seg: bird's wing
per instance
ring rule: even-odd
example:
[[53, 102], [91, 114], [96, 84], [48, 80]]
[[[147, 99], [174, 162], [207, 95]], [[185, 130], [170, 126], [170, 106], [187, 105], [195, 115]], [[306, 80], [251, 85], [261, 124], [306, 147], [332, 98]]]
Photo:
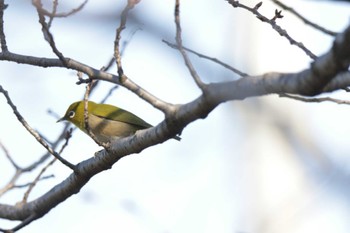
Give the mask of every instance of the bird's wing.
[[95, 108], [94, 108], [92, 112], [89, 113], [106, 119], [107, 119], [115, 121], [118, 121], [138, 126], [141, 128], [148, 128], [153, 126], [151, 125], [135, 115], [127, 111], [112, 105], [104, 104], [100, 104]]

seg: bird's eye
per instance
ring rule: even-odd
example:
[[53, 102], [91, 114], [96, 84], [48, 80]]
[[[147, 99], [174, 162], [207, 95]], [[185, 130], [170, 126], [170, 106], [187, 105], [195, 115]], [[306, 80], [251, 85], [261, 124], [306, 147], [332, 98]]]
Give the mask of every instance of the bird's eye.
[[69, 119], [70, 118], [73, 118], [75, 115], [75, 111], [70, 111], [68, 114]]

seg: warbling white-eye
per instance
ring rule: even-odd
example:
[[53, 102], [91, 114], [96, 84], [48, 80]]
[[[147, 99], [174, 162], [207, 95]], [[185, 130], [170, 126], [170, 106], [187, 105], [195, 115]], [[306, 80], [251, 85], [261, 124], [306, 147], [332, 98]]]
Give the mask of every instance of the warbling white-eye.
[[[112, 105], [106, 104], [99, 104], [88, 100], [88, 106], [87, 110], [88, 114], [88, 124], [91, 131], [96, 137], [100, 142], [108, 142], [121, 137], [125, 137], [129, 136], [133, 134], [138, 130], [144, 129], [152, 127], [152, 125], [146, 122], [137, 116], [125, 110]], [[81, 130], [86, 133], [88, 133], [85, 127], [84, 114], [84, 101], [79, 101], [71, 104], [62, 118], [57, 121], [58, 122], [65, 120], [69, 121], [75, 125]], [[176, 135], [173, 139], [180, 140], [181, 138]]]

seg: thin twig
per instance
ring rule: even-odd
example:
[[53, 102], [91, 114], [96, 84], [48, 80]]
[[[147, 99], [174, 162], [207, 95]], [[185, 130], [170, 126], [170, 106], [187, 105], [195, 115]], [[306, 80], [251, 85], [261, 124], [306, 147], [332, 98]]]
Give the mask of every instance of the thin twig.
[[94, 81], [92, 81], [88, 84], [87, 84], [85, 93], [84, 98], [84, 127], [86, 130], [89, 136], [100, 146], [107, 148], [109, 147], [109, 143], [105, 143], [100, 141], [97, 137], [92, 131], [89, 124], [89, 119], [88, 104], [88, 100], [90, 92], [92, 86]]
[[4, 31], [4, 19], [3, 21], [4, 12], [7, 7], [7, 6], [4, 2], [4, 0], [0, 0], [0, 39], [1, 49], [3, 53], [8, 51], [6, 40], [6, 39]]
[[15, 115], [19, 121], [32, 136], [41, 144], [44, 148], [61, 162], [68, 167], [73, 170], [75, 170], [75, 165], [72, 164], [63, 158], [49, 146], [41, 136], [29, 125], [18, 111], [16, 106], [13, 103], [6, 90], [0, 85], [0, 92], [4, 95], [7, 100], [8, 105], [11, 107]]
[[308, 49], [300, 42], [298, 42], [289, 35], [287, 31], [282, 28], [276, 23], [276, 19], [279, 18], [283, 17], [280, 13], [282, 12], [276, 11], [275, 12], [275, 16], [271, 19], [269, 19], [263, 15], [257, 10], [262, 6], [262, 1], [257, 4], [252, 8], [240, 3], [239, 1], [231, 0], [227, 0], [234, 8], [238, 8], [238, 7], [246, 10], [254, 14], [257, 18], [263, 22], [270, 24], [272, 28], [282, 36], [286, 38], [292, 45], [295, 45], [305, 52], [309, 57], [313, 59], [313, 60], [317, 58], [318, 57], [314, 54]]
[[[48, 167], [52, 166], [52, 164], [58, 159], [55, 157], [43, 168], [34, 180], [35, 181], [31, 182], [28, 189], [25, 193], [22, 200], [22, 203], [26, 203], [28, 199], [29, 195], [38, 182], [38, 181], [42, 180], [42, 176], [45, 171], [46, 171]], [[62, 154], [63, 150], [67, 147], [70, 137], [71, 139], [72, 134], [72, 130], [71, 130], [66, 133], [65, 142], [62, 146], [59, 152], [59, 154]]]
[[[58, 13], [55, 11], [50, 12], [42, 8], [41, 11], [43, 15], [48, 16], [51, 18], [58, 18], [67, 17], [72, 15], [78, 12], [83, 9], [83, 7], [87, 4], [88, 0], [85, 0], [83, 3], [76, 8], [74, 8], [70, 11], [65, 13]], [[54, 0], [55, 2], [58, 0]]]
[[60, 119], [60, 115], [51, 109], [49, 109], [48, 108], [47, 113], [53, 117], [57, 120]]
[[[19, 188], [25, 185], [17, 185], [15, 184], [18, 179], [24, 174], [30, 172], [46, 161], [50, 156], [51, 155], [48, 151], [36, 161], [26, 167], [21, 167], [17, 165], [17, 167], [15, 167], [15, 172], [13, 176], [9, 181], [4, 187], [0, 189], [0, 197], [5, 193], [15, 188]], [[66, 132], [68, 127], [68, 123], [64, 128], [62, 132], [58, 137], [56, 141], [52, 144], [52, 148], [55, 149], [64, 137], [65, 139], [67, 134]], [[70, 131], [73, 132], [72, 128]]]
[[145, 90], [141, 87], [128, 78], [124, 73], [122, 66], [121, 57], [120, 45], [121, 33], [125, 29], [128, 13], [136, 4], [140, 2], [140, 0], [128, 0], [128, 4], [122, 12], [121, 17], [121, 21], [119, 26], [116, 30], [116, 35], [114, 43], [114, 55], [117, 66], [118, 72], [118, 76], [116, 77], [113, 76], [114, 83], [123, 85], [124, 86], [149, 103], [156, 108], [162, 111], [166, 114], [170, 112], [171, 104], [161, 100]]
[[54, 15], [56, 15], [58, 4], [58, 0], [53, 0], [52, 13], [49, 17], [49, 20], [47, 24], [47, 27], [50, 28], [52, 24], [54, 17], [55, 19]]
[[29, 195], [38, 182], [38, 181], [42, 179], [41, 178], [42, 175], [47, 169], [49, 167], [56, 161], [58, 160], [54, 157], [40, 172], [34, 180], [33, 182], [29, 183], [27, 191], [25, 192], [22, 200], [22, 203], [27, 203], [27, 202]]
[[106, 66], [103, 66], [100, 70], [104, 72], [108, 71], [112, 66], [114, 64], [115, 60], [115, 59], [113, 56], [109, 61]]
[[332, 102], [337, 104], [341, 104], [350, 105], [350, 101], [337, 99], [329, 97], [311, 98], [307, 98], [299, 96], [288, 94], [279, 94], [280, 97], [285, 97], [301, 101], [306, 102], [318, 103], [323, 102], [327, 102], [325, 101]]
[[137, 32], [140, 30], [142, 30], [142, 28], [138, 27], [134, 29], [133, 30], [129, 35], [129, 38], [124, 40], [122, 44], [122, 49], [121, 47], [120, 55], [123, 56], [123, 53], [124, 55], [126, 49], [134, 36], [136, 33]]
[[14, 188], [15, 184], [15, 183], [19, 178], [22, 174], [23, 173], [21, 169], [19, 168], [18, 168], [13, 176], [10, 180], [4, 187], [0, 189], [0, 197], [10, 190]]
[[0, 148], [2, 149], [5, 154], [5, 155], [15, 169], [18, 169], [19, 167], [15, 162], [7, 149], [2, 143], [0, 140]]
[[58, 49], [54, 40], [54, 38], [49, 29], [49, 27], [47, 23], [45, 21], [45, 17], [43, 13], [43, 10], [41, 0], [33, 0], [33, 3], [37, 10], [38, 15], [39, 17], [39, 21], [42, 26], [42, 31], [45, 39], [49, 44], [53, 51], [60, 60], [64, 66], [67, 66], [67, 64], [66, 60], [64, 56]]
[[[248, 74], [241, 71], [229, 65], [228, 64], [223, 62], [216, 58], [207, 56], [207, 55], [202, 54], [193, 50], [183, 46], [183, 49], [198, 56], [198, 57], [206, 59], [218, 64], [228, 69], [242, 77], [246, 76], [250, 76]], [[169, 42], [165, 40], [161, 40], [170, 47], [174, 49], [178, 49], [178, 46], [175, 44]]]
[[[23, 170], [21, 171], [25, 172], [29, 172], [33, 170], [39, 166], [39, 165], [43, 163], [50, 157], [50, 153], [48, 152], [39, 158], [38, 161], [37, 161], [30, 165], [21, 169]], [[74, 129], [70, 128], [69, 124], [66, 124], [61, 133], [58, 137], [56, 141], [53, 143], [52, 148], [55, 149], [59, 144], [62, 140], [66, 138], [67, 130], [73, 132]]]
[[121, 53], [120, 46], [121, 34], [124, 29], [125, 29], [126, 25], [127, 17], [129, 12], [133, 7], [133, 5], [131, 5], [128, 3], [123, 10], [121, 14], [121, 19], [119, 27], [116, 30], [116, 35], [114, 43], [114, 57], [117, 65], [118, 73], [120, 79], [122, 78], [124, 74], [121, 61]]
[[180, 0], [176, 0], [174, 14], [176, 29], [176, 42], [179, 50], [184, 60], [185, 64], [198, 87], [204, 92], [205, 92], [206, 85], [202, 81], [192, 64], [186, 52], [183, 47], [182, 42], [182, 31], [180, 21]]
[[28, 217], [15, 227], [10, 230], [4, 232], [7, 233], [13, 233], [17, 231], [26, 226], [36, 219], [38, 218], [38, 213], [34, 212], [32, 214], [28, 216]]
[[112, 94], [116, 89], [118, 89], [119, 86], [115, 85], [117, 86], [113, 86], [106, 95], [101, 101], [101, 103], [105, 103], [106, 101]]
[[[29, 186], [33, 184], [33, 182], [28, 182], [28, 183], [17, 185], [13, 185], [13, 188], [24, 188]], [[52, 175], [49, 175], [45, 176], [40, 177], [39, 181], [40, 179], [40, 181], [42, 180], [51, 179], [49, 178], [53, 178], [56, 176]]]
[[337, 34], [337, 32], [332, 31], [321, 26], [315, 23], [314, 23], [307, 19], [291, 7], [283, 3], [278, 0], [270, 0], [273, 2], [277, 5], [281, 7], [283, 9], [287, 11], [288, 11], [294, 15], [306, 24], [322, 32], [331, 36], [336, 36]]
[[[119, 85], [116, 85], [112, 87], [106, 95], [101, 101], [101, 103], [105, 103], [106, 101], [112, 94], [117, 88], [118, 90]], [[106, 72], [104, 71], [108, 71], [114, 63], [115, 62], [115, 58], [113, 56], [108, 63], [107, 66], [102, 67], [100, 70]], [[125, 50], [126, 43], [125, 46], [124, 45], [123, 50]]]

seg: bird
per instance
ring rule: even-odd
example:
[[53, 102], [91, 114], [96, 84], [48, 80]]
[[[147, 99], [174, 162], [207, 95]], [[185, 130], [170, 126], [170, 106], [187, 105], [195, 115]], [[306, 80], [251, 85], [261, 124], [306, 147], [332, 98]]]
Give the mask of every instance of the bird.
[[[136, 133], [136, 131], [149, 128], [153, 126], [137, 116], [130, 112], [121, 108], [112, 105], [96, 103], [92, 101], [87, 101], [88, 123], [91, 133], [96, 137], [98, 141], [103, 143], [107, 143], [119, 138], [130, 136]], [[71, 104], [66, 111], [63, 117], [56, 122], [67, 121], [72, 123], [85, 133], [89, 135], [89, 134], [85, 126], [84, 111], [85, 101], [78, 101]], [[173, 138], [179, 141], [182, 140], [178, 135]]]

